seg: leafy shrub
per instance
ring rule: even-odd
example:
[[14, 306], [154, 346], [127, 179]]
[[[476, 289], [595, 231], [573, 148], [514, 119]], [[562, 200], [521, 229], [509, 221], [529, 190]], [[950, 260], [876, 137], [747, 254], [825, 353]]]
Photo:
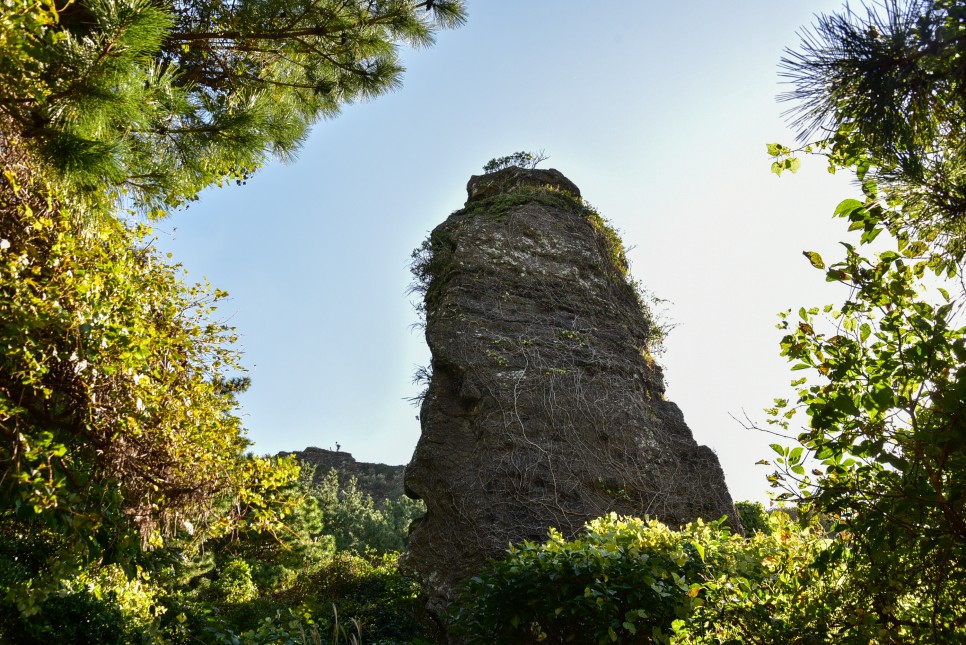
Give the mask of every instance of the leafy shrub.
[[252, 579], [251, 568], [245, 560], [233, 559], [228, 562], [220, 569], [215, 586], [219, 594], [227, 604], [238, 604], [252, 600], [258, 596], [258, 590]]
[[352, 635], [366, 644], [410, 643], [422, 639], [434, 641], [435, 627], [425, 612], [417, 583], [400, 575], [396, 567], [398, 553], [367, 557], [341, 552], [307, 570], [297, 570], [295, 580], [283, 588], [261, 591], [258, 595], [249, 595], [252, 569], [242, 560], [231, 560], [161, 600], [166, 610], [159, 620], [165, 639], [173, 643], [216, 642], [257, 644], [264, 643], [301, 643], [330, 642], [349, 642]]
[[[122, 644], [142, 641], [153, 632], [156, 607], [153, 587], [147, 575], [138, 569], [130, 579], [117, 564], [86, 569], [56, 589], [48, 589], [46, 594], [35, 594], [25, 598], [10, 593], [0, 597], [0, 643], [34, 643]], [[0, 585], [9, 589], [16, 577], [29, 582], [37, 577], [38, 556], [49, 553], [48, 549], [59, 542], [58, 536], [36, 532], [29, 534], [13, 532], [13, 523], [6, 523], [0, 531]], [[17, 551], [9, 540], [10, 536], [19, 534], [26, 539]], [[26, 600], [31, 601], [23, 607], [17, 607]]]
[[762, 643], [893, 642], [901, 632], [879, 620], [872, 604], [861, 605], [863, 589], [852, 582], [848, 546], [841, 538], [829, 538], [818, 522], [804, 528], [792, 522], [784, 512], [764, 516], [766, 527], [747, 538], [732, 534], [719, 522], [708, 524], [698, 521], [675, 532], [657, 521], [611, 516], [588, 523], [583, 534], [569, 541], [553, 530], [546, 544], [526, 543], [513, 547], [505, 558], [493, 562], [462, 587], [453, 620], [455, 631], [474, 643], [673, 643], [683, 645]]
[[[855, 536], [849, 533], [827, 534], [818, 517], [798, 520], [809, 525], [803, 526], [791, 520], [785, 512], [772, 512], [768, 519], [770, 532], [760, 532], [745, 540], [733, 538], [721, 544], [714, 563], [703, 578], [691, 616], [675, 625], [674, 643], [686, 644], [787, 643], [817, 644], [832, 643], [966, 643], [966, 630], [960, 622], [925, 624], [922, 618], [929, 615], [931, 599], [924, 599], [921, 590], [908, 590], [900, 577], [873, 587], [863, 554], [856, 549]], [[908, 567], [918, 566], [918, 553], [892, 553], [888, 556]], [[882, 607], [880, 598], [883, 593], [896, 600], [896, 607]], [[962, 595], [947, 600], [951, 611], [958, 611]], [[954, 569], [958, 563], [948, 562], [935, 565]]]
[[42, 603], [40, 615], [19, 621], [19, 625], [2, 634], [18, 643], [69, 643], [79, 645], [124, 645], [128, 642], [126, 621], [120, 606], [104, 600], [85, 590], [68, 594], [51, 596]]
[[542, 546], [531, 542], [512, 547], [506, 558], [491, 562], [479, 576], [471, 579], [461, 591], [458, 611], [455, 615], [456, 629], [475, 643], [511, 642], [515, 643], [612, 642], [639, 643], [666, 642], [674, 620], [689, 616], [697, 594], [690, 585], [707, 571], [705, 544], [728, 534], [721, 528], [698, 523], [676, 533], [658, 521], [618, 517], [613, 514], [586, 524], [584, 534], [568, 542], [557, 530], [550, 530], [550, 539]]
[[760, 502], [742, 501], [737, 501], [735, 506], [747, 535], [750, 537], [759, 532], [770, 533], [770, 528], [768, 514]]
[[[364, 642], [407, 643], [420, 638], [431, 640], [435, 628], [426, 613], [420, 595], [421, 589], [418, 583], [401, 575], [397, 569], [398, 552], [370, 558], [341, 552], [326, 566], [306, 581], [312, 592], [312, 608], [315, 615], [327, 618], [331, 606], [336, 605], [344, 623], [352, 618], [359, 623]], [[328, 633], [334, 626], [327, 619], [320, 621]]]
[[30, 586], [48, 570], [57, 566], [58, 554], [66, 545], [63, 536], [36, 525], [5, 519], [0, 522], [0, 589], [7, 591], [0, 595], [0, 642], [31, 643], [125, 643], [142, 640], [142, 634], [150, 634], [155, 620], [155, 591], [146, 573], [138, 568], [129, 577], [118, 565], [92, 566], [75, 573], [73, 578], [61, 581], [56, 587], [48, 587], [41, 593], [21, 594], [16, 591]]

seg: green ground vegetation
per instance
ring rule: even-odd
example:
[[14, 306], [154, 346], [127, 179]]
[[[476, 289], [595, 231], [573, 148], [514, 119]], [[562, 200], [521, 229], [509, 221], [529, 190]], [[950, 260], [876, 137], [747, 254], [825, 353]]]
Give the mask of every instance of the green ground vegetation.
[[77, 570], [75, 578], [63, 581], [26, 612], [18, 607], [17, 588], [41, 578], [53, 559], [70, 548], [68, 542], [51, 531], [26, 530], [20, 522], [9, 519], [0, 524], [0, 587], [8, 591], [1, 602], [0, 634], [6, 642], [45, 643], [60, 638], [72, 643], [281, 643], [348, 642], [414, 643], [439, 640], [435, 625], [423, 611], [418, 584], [399, 575], [395, 564], [405, 544], [409, 520], [424, 511], [419, 503], [394, 499], [380, 500], [381, 512], [372, 498], [359, 492], [352, 480], [341, 490], [335, 470], [314, 484], [310, 466], [285, 490], [300, 501], [272, 531], [247, 528], [207, 539], [202, 550], [196, 547], [196, 538], [184, 528], [167, 538], [165, 546], [144, 555], [134, 571], [95, 562]]

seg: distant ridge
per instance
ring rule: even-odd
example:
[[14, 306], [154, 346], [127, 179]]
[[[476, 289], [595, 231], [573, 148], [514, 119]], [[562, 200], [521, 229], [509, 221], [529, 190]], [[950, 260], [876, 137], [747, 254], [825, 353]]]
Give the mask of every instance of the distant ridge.
[[398, 499], [404, 495], [403, 481], [405, 469], [405, 465], [389, 465], [378, 463], [359, 462], [348, 452], [311, 447], [307, 447], [303, 450], [277, 453], [281, 456], [294, 456], [302, 462], [317, 467], [313, 479], [315, 483], [321, 482], [332, 468], [339, 473], [340, 488], [344, 486], [350, 477], [356, 477], [358, 488], [371, 496], [377, 506], [381, 506], [382, 502], [387, 499]]

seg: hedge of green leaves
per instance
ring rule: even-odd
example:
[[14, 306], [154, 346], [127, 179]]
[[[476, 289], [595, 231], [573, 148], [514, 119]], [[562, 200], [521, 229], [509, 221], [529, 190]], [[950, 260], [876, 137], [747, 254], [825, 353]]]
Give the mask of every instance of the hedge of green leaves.
[[[690, 539], [685, 532], [674, 532], [655, 520], [647, 521], [613, 515], [587, 523], [585, 534], [569, 541], [553, 529], [547, 542], [541, 545], [529, 542], [513, 547], [505, 559], [492, 563], [487, 571], [467, 583], [457, 619], [463, 630], [477, 643], [514, 642], [647, 642], [652, 638], [660, 638], [670, 632], [672, 621], [691, 612], [690, 581], [695, 580], [707, 568], [698, 547], [703, 541]], [[704, 531], [704, 525], [695, 525], [692, 530]]]
[[696, 522], [676, 531], [654, 520], [610, 516], [587, 523], [584, 533], [569, 541], [553, 530], [546, 544], [527, 543], [512, 547], [506, 558], [490, 562], [485, 570], [465, 584], [452, 618], [454, 631], [473, 643], [631, 643], [730, 644], [749, 643], [908, 642], [909, 633], [878, 621], [870, 608], [855, 611], [861, 604], [862, 589], [850, 576], [847, 540], [826, 534], [818, 523], [805, 527], [794, 524], [784, 512], [767, 515], [767, 528], [747, 538], [733, 534], [720, 522]]

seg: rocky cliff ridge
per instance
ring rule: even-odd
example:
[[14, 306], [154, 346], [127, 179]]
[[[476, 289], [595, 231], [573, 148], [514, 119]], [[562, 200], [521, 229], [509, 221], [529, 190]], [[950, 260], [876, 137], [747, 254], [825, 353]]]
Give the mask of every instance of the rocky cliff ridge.
[[314, 483], [320, 483], [332, 468], [338, 471], [340, 484], [343, 488], [350, 477], [355, 477], [360, 491], [369, 495], [377, 505], [381, 505], [388, 499], [400, 499], [404, 493], [404, 476], [405, 466], [363, 462], [358, 462], [351, 453], [314, 447], [308, 447], [303, 450], [277, 453], [281, 456], [294, 456], [301, 462], [315, 466]]

